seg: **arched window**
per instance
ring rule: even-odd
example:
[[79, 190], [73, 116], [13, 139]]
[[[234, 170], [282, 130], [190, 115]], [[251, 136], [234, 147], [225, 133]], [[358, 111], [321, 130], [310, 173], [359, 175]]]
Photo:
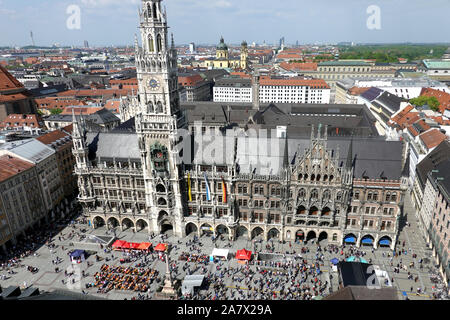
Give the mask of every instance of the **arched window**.
[[147, 112], [149, 113], [153, 113], [154, 111], [153, 103], [151, 102], [149, 102], [147, 108]]
[[336, 196], [336, 200], [339, 201], [342, 199], [342, 193], [340, 192], [338, 192]]
[[163, 111], [163, 107], [161, 102], [159, 100], [157, 103], [156, 109], [156, 113], [162, 113]]
[[154, 44], [153, 39], [151, 35], [149, 35], [148, 38], [148, 44], [149, 52], [154, 52]]
[[301, 189], [299, 192], [298, 196], [300, 199], [304, 199], [306, 195], [305, 189]]
[[149, 19], [152, 15], [151, 5], [152, 4], [148, 3], [147, 8], [147, 16]]
[[390, 200], [390, 192], [387, 192], [386, 195], [386, 202], [389, 202]]
[[160, 34], [158, 34], [157, 39], [157, 52], [161, 52], [162, 50], [162, 38]]
[[155, 18], [156, 20], [157, 16], [156, 3], [154, 3], [153, 6], [153, 11], [152, 9], [153, 13], [153, 18]]
[[312, 189], [311, 195], [311, 199], [317, 199], [318, 197], [318, 192], [315, 188], [313, 191]]
[[326, 190], [323, 195], [323, 200], [329, 200], [331, 196], [331, 194], [329, 190]]
[[391, 197], [391, 201], [394, 202], [397, 200], [397, 193], [392, 193]]

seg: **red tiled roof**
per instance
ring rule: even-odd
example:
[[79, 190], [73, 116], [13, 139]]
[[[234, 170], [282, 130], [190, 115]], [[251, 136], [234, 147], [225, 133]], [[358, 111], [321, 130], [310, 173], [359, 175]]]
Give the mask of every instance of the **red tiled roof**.
[[29, 98], [29, 96], [23, 93], [16, 93], [18, 94], [0, 95], [0, 102], [7, 102], [23, 100]]
[[77, 116], [79, 114], [88, 115], [93, 114], [105, 108], [101, 107], [88, 107], [90, 106], [85, 107], [71, 106], [69, 107], [65, 107], [62, 113], [60, 114], [65, 115], [71, 115], [72, 113], [72, 108]]
[[450, 94], [447, 93], [442, 91], [430, 88], [423, 88], [421, 94], [421, 96], [434, 97], [432, 96], [436, 97], [440, 104], [439, 109], [440, 113], [444, 113], [446, 109], [450, 109]]
[[111, 96], [116, 95], [117, 97], [122, 96], [127, 96], [130, 92], [131, 94], [131, 89], [94, 89], [92, 90], [86, 89], [82, 90], [70, 90], [58, 93], [57, 96], [62, 97], [66, 96], [67, 97], [76, 97], [97, 96]]
[[58, 140], [68, 136], [68, 134], [63, 132], [60, 130], [57, 130], [50, 132], [41, 136], [35, 139], [47, 145], [50, 145]]
[[76, 106], [87, 105], [87, 103], [83, 101], [74, 99], [68, 100], [60, 100], [59, 101], [57, 97], [47, 97], [49, 98], [45, 98], [35, 99], [35, 100], [38, 106], [38, 109], [53, 109], [58, 108], [62, 109], [68, 106]]
[[428, 149], [431, 149], [437, 146], [443, 141], [447, 139], [446, 135], [442, 133], [439, 129], [433, 129], [428, 131], [421, 134], [420, 138]]
[[15, 78], [9, 73], [7, 69], [0, 65], [0, 93], [3, 91], [8, 91], [10, 90], [24, 88], [23, 84], [22, 84]]
[[73, 124], [71, 124], [67, 126], [60, 129], [62, 130], [69, 133], [70, 134], [72, 134], [73, 130]]
[[303, 71], [316, 71], [317, 69], [317, 63], [294, 63], [282, 62], [281, 64], [280, 62], [280, 67], [286, 70]]
[[370, 89], [370, 87], [353, 87], [349, 89], [349, 94], [351, 95], [358, 96], [362, 94]]
[[330, 88], [326, 82], [324, 80], [320, 79], [297, 79], [293, 78], [287, 79], [273, 79], [266, 77], [262, 77], [260, 80], [260, 85], [263, 86], [308, 86], [314, 88], [323, 88], [328, 89]]
[[8, 155], [3, 155], [5, 156], [0, 156], [0, 182], [2, 182], [19, 173], [27, 170], [33, 167], [35, 165], [34, 164], [27, 162], [15, 157]]
[[120, 100], [108, 100], [105, 105], [104, 107], [109, 110], [116, 112], [114, 113], [119, 113]]
[[277, 58], [280, 59], [301, 59], [302, 57], [302, 55], [300, 54], [293, 54], [285, 53], [287, 54], [281, 53], [277, 55]]
[[0, 128], [13, 128], [26, 126], [36, 128], [40, 128], [43, 124], [41, 119], [40, 116], [33, 114], [11, 114], [7, 116], [3, 122], [0, 122]]
[[183, 76], [179, 76], [178, 79], [178, 83], [183, 86], [193, 86], [202, 81], [203, 81], [203, 78], [198, 74], [194, 74], [196, 75]]
[[231, 73], [230, 74], [230, 75], [239, 76], [241, 78], [251, 78], [251, 75], [247, 74], [244, 72], [233, 72]]

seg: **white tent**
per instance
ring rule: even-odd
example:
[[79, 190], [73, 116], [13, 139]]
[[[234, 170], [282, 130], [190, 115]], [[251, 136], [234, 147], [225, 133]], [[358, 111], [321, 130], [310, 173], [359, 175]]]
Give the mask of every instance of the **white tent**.
[[223, 258], [228, 259], [229, 250], [227, 249], [222, 249], [214, 248], [211, 255], [214, 257], [225, 257]]

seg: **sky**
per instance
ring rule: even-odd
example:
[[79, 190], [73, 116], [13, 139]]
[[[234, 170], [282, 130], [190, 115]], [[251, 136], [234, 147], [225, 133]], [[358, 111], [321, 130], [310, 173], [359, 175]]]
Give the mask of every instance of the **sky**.
[[[287, 44], [335, 43], [345, 41], [360, 43], [450, 42], [450, 0], [240, 0], [162, 0], [167, 9], [169, 32], [173, 32], [176, 44], [186, 44], [192, 42], [199, 44], [217, 44], [222, 35], [228, 44], [238, 44], [245, 40], [249, 42], [276, 44], [283, 35]], [[30, 31], [33, 31], [36, 45], [48, 46], [56, 44], [81, 47], [86, 39], [91, 46], [134, 45], [134, 34], [138, 32], [138, 7], [143, 0], [0, 0], [0, 46], [23, 46], [31, 44]], [[67, 22], [71, 15], [66, 12], [72, 4], [80, 9], [80, 28], [67, 28]], [[379, 7], [379, 15], [369, 9], [374, 6]], [[368, 28], [368, 20], [374, 25], [378, 28]]]

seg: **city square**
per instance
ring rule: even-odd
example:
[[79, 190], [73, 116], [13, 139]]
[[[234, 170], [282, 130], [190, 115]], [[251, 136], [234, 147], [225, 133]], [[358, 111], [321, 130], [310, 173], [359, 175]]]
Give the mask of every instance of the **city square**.
[[[440, 5], [427, 5], [427, 15], [417, 19], [412, 14], [419, 0], [410, 0], [407, 11], [397, 3], [349, 5], [332, 1], [304, 5], [293, 1], [287, 6], [264, 0], [256, 4], [234, 0], [186, 1], [145, 0], [121, 1], [92, 0], [71, 4], [61, 0], [55, 8], [37, 0], [24, 11], [21, 4], [1, 0], [0, 29], [11, 30], [0, 38], [0, 300], [173, 300], [183, 301], [404, 300], [449, 300], [450, 265], [450, 43], [437, 30], [449, 30], [450, 22]], [[64, 29], [59, 18], [63, 7], [67, 16]], [[408, 42], [399, 26], [408, 25]]]
[[[182, 281], [187, 274], [205, 275], [208, 283], [207, 288], [203, 288], [191, 298], [197, 299], [204, 298], [215, 300], [230, 299], [286, 299], [321, 298], [338, 289], [338, 274], [332, 271], [331, 259], [335, 258], [343, 260], [349, 257], [352, 246], [346, 245], [341, 256], [341, 246], [335, 250], [326, 250], [326, 243], [321, 244], [322, 251], [317, 251], [317, 244], [282, 243], [278, 241], [247, 240], [243, 239], [233, 241], [217, 238], [214, 242], [210, 236], [204, 235], [195, 243], [193, 234], [181, 240], [169, 234], [150, 236], [146, 233], [115, 230], [118, 239], [134, 242], [150, 242], [155, 246], [159, 243], [169, 244], [170, 249], [168, 254], [172, 279]], [[153, 295], [162, 285], [165, 276], [166, 264], [156, 253], [137, 255], [131, 255], [124, 251], [117, 251], [98, 245], [98, 250], [80, 264], [72, 264], [67, 251], [77, 249], [73, 244], [81, 235], [111, 235], [115, 232], [105, 228], [93, 229], [88, 227], [79, 216], [54, 236], [48, 244], [41, 247], [34, 253], [17, 263], [23, 267], [8, 267], [3, 265], [0, 275], [8, 277], [0, 282], [3, 287], [12, 285], [23, 286], [34, 286], [43, 291], [62, 290], [70, 290], [105, 299], [121, 300], [126, 299], [151, 299]], [[437, 290], [430, 277], [433, 267], [430, 249], [425, 248], [418, 232], [416, 218], [406, 214], [406, 220], [410, 225], [405, 224], [400, 234], [396, 251], [406, 250], [407, 252], [392, 259], [392, 250], [381, 248], [373, 251], [369, 246], [357, 249], [361, 257], [389, 273], [400, 299], [425, 300], [433, 299], [433, 293], [446, 297], [445, 292]], [[148, 270], [157, 270], [159, 275], [145, 292], [136, 292], [124, 290], [112, 290], [106, 293], [99, 293], [96, 287], [87, 288], [87, 284], [95, 283], [94, 276], [104, 264], [123, 267], [139, 267]], [[278, 254], [283, 257], [275, 262], [255, 263], [254, 259], [248, 264], [240, 264], [234, 257], [226, 261], [209, 262], [209, 256], [214, 248], [226, 248], [233, 252], [245, 248], [252, 251]], [[298, 286], [308, 286], [311, 293], [320, 281], [324, 290], [318, 295], [298, 295], [294, 289]], [[207, 256], [206, 263], [178, 261], [182, 253]], [[298, 276], [291, 278], [304, 258], [307, 272], [300, 271]], [[395, 274], [392, 268], [401, 263], [406, 267]], [[289, 292], [288, 288], [293, 289], [290, 296], [280, 296], [280, 289]], [[39, 272], [33, 273], [28, 270], [28, 266], [38, 268]], [[310, 265], [318, 263], [320, 274]], [[131, 258], [132, 262], [121, 263], [120, 259]], [[408, 279], [408, 271], [414, 278], [418, 277], [417, 281]], [[424, 259], [423, 268], [419, 268], [419, 259]], [[50, 262], [59, 259], [63, 260], [56, 264]], [[308, 278], [302, 281], [302, 276], [307, 274]], [[7, 270], [13, 270], [15, 274], [9, 274]], [[412, 258], [413, 253], [417, 254], [417, 258]], [[413, 261], [415, 267], [409, 267]], [[57, 267], [60, 272], [54, 272]], [[96, 256], [101, 257], [98, 262]]]

